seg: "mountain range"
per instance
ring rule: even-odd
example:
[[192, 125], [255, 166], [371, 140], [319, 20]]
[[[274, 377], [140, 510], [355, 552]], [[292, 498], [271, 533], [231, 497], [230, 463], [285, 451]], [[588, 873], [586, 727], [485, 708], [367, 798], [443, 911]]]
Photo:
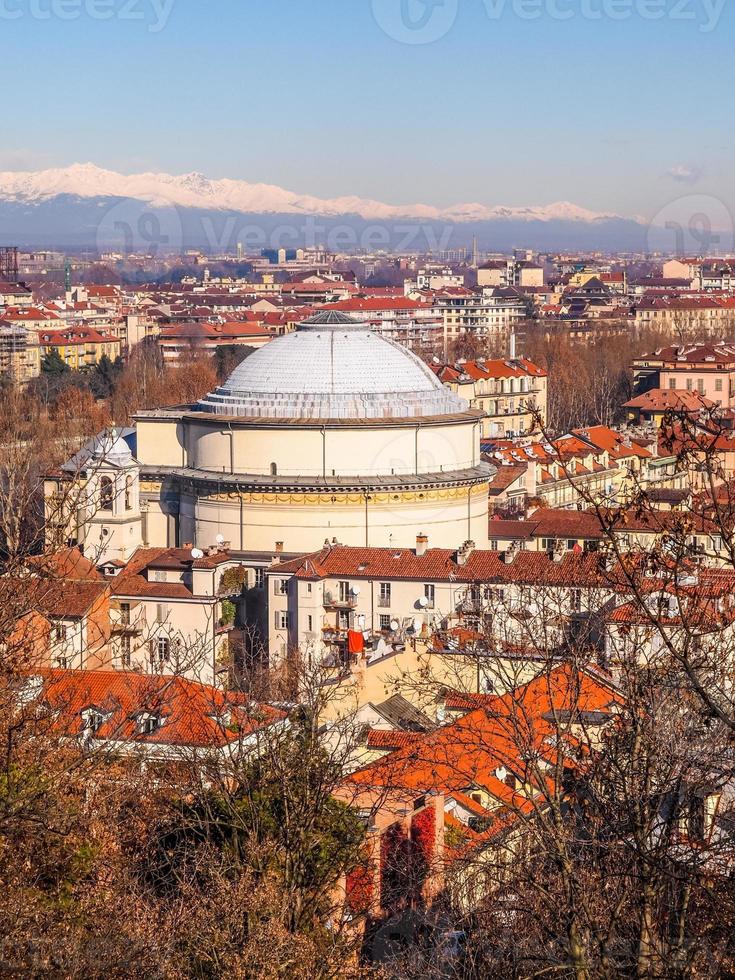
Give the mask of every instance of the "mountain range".
[[520, 245], [541, 249], [552, 248], [641, 249], [646, 227], [639, 221], [607, 213], [597, 213], [565, 201], [537, 207], [506, 207], [469, 203], [440, 208], [422, 204], [399, 206], [353, 196], [324, 199], [289, 191], [277, 186], [229, 179], [212, 180], [197, 172], [178, 176], [162, 173], [122, 174], [88, 163], [34, 172], [0, 171], [0, 238], [8, 244], [130, 250], [200, 248], [215, 252], [233, 248], [243, 240], [247, 250], [277, 246], [293, 247], [323, 243], [338, 250], [441, 250], [467, 246], [476, 235], [479, 247], [502, 250]]

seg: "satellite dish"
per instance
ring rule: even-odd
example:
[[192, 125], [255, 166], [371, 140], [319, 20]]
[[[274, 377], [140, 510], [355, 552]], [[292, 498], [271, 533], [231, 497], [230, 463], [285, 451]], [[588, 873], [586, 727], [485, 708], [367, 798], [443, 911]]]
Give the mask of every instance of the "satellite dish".
[[423, 595], [419, 597], [418, 601], [418, 605], [422, 608], [426, 608], [428, 604], [428, 600], [426, 596], [424, 595]]
[[204, 557], [204, 553], [201, 549], [197, 548], [193, 548], [191, 551], [191, 556], [195, 561]]
[[393, 632], [397, 631], [400, 625], [399, 621], [397, 619], [393, 619], [390, 624], [391, 629]]
[[357, 596], [360, 594], [361, 590], [359, 586], [360, 585], [353, 585], [350, 590], [350, 592], [353, 596]]
[[225, 539], [224, 535], [221, 534], [217, 534], [216, 539], [216, 543], [220, 545], [224, 543]]

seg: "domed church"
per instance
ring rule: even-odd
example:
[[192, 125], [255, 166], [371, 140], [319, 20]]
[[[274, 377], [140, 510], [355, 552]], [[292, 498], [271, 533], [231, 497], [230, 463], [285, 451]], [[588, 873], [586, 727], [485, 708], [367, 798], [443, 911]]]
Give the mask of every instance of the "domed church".
[[173, 546], [190, 542], [203, 549], [225, 539], [233, 550], [304, 552], [322, 547], [326, 538], [348, 545], [414, 547], [417, 534], [427, 534], [432, 546], [456, 547], [469, 538], [480, 546], [488, 542], [488, 484], [494, 470], [480, 457], [481, 414], [441, 384], [428, 367], [410, 351], [345, 315], [325, 311], [301, 323], [293, 333], [277, 338], [245, 359], [224, 384], [192, 407], [142, 412], [136, 416], [135, 455], [140, 471], [140, 499], [143, 539], [148, 545]]

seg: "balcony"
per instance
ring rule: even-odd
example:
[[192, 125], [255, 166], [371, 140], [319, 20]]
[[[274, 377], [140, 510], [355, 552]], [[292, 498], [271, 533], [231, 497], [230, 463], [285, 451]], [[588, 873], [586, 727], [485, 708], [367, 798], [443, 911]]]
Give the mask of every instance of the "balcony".
[[345, 596], [325, 589], [323, 599], [323, 606], [327, 609], [353, 609], [357, 607], [358, 596], [349, 594]]
[[142, 634], [147, 627], [147, 621], [144, 613], [133, 617], [124, 617], [120, 620], [111, 622], [111, 634], [114, 636], [136, 636]]

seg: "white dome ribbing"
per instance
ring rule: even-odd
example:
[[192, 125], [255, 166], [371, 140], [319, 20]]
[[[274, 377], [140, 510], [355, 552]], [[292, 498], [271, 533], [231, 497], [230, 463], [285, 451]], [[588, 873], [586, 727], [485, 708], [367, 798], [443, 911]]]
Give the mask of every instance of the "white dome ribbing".
[[300, 324], [295, 332], [275, 339], [243, 361], [224, 384], [204, 398], [196, 408], [201, 411], [235, 417], [316, 420], [417, 418], [459, 414], [469, 410], [467, 402], [444, 387], [429, 368], [410, 351], [346, 315], [330, 311], [321, 313]]

